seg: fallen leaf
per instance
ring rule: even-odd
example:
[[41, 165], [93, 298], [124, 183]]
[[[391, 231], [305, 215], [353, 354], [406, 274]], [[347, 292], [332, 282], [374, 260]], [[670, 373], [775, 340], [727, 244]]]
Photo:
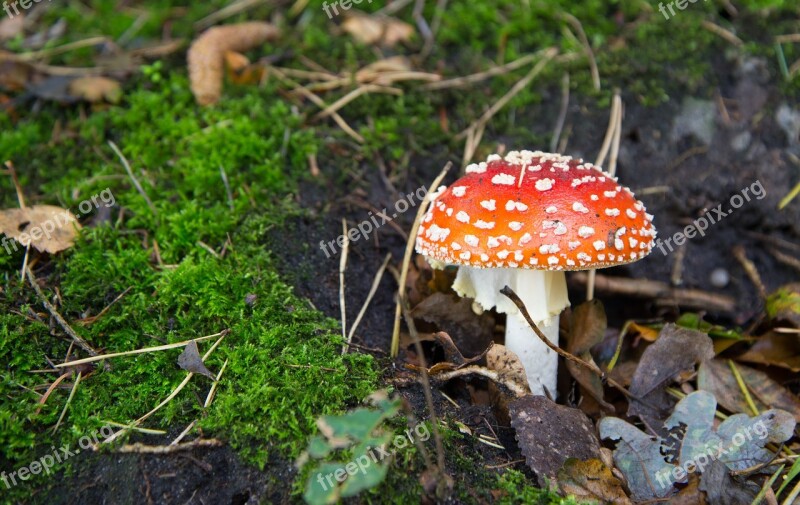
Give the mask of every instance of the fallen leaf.
[[658, 337], [659, 333], [658, 329], [643, 325], [641, 325], [635, 322], [630, 322], [628, 327], [629, 331], [633, 332], [637, 332], [641, 338], [649, 342], [654, 342]]
[[399, 43], [408, 41], [414, 33], [414, 29], [412, 25], [391, 17], [379, 15], [369, 15], [353, 12], [347, 16], [341, 26], [348, 33], [357, 41], [369, 45], [380, 45], [386, 47], [392, 47]]
[[666, 386], [682, 371], [693, 369], [694, 364], [715, 357], [711, 339], [704, 333], [697, 331], [678, 327], [673, 324], [667, 324], [661, 331], [657, 340], [644, 351], [632, 380], [630, 391], [634, 397], [646, 399], [645, 403], [632, 398], [628, 410], [628, 416], [638, 416], [650, 426], [660, 426], [674, 401], [665, 391]]
[[216, 380], [215, 375], [206, 368], [200, 355], [196, 341], [192, 340], [186, 345], [184, 350], [178, 358], [178, 364], [181, 369], [206, 376], [213, 380]]
[[759, 487], [749, 483], [741, 478], [732, 479], [728, 467], [720, 461], [716, 460], [711, 463], [709, 467], [702, 475], [700, 480], [699, 489], [705, 492], [710, 503], [717, 505], [735, 505], [752, 503], [759, 490]]
[[[607, 320], [603, 304], [598, 300], [594, 299], [581, 304], [572, 309], [570, 320], [570, 330], [567, 337], [566, 350], [570, 353], [588, 362], [595, 363], [589, 349], [603, 340], [607, 324]], [[604, 400], [603, 384], [600, 377], [586, 368], [567, 359], [566, 366], [571, 375], [580, 384], [584, 391], [597, 401], [603, 408], [610, 411], [614, 410], [613, 406]]]
[[756, 417], [738, 414], [729, 417], [714, 430], [716, 402], [712, 394], [706, 391], [698, 391], [688, 395], [677, 404], [672, 414], [663, 424], [662, 429], [667, 435], [663, 437], [647, 435], [638, 428], [623, 420], [615, 417], [604, 417], [598, 425], [601, 439], [620, 441], [614, 451], [614, 462], [625, 476], [634, 499], [640, 501], [664, 497], [674, 492], [674, 484], [687, 482], [687, 470], [702, 473], [710, 461], [718, 460], [732, 470], [741, 470], [770, 461], [775, 455], [764, 447], [769, 443], [779, 444], [791, 438], [796, 423], [790, 413], [777, 409], [769, 410]]
[[782, 286], [767, 297], [766, 304], [766, 311], [770, 318], [777, 321], [787, 321], [793, 324], [794, 328], [800, 328], [800, 283], [793, 283]]
[[234, 84], [243, 85], [259, 84], [262, 80], [265, 74], [265, 66], [257, 64], [251, 64], [250, 60], [243, 54], [233, 51], [225, 51], [224, 56], [228, 79]]
[[735, 359], [743, 361], [786, 368], [794, 372], [800, 372], [800, 339], [797, 334], [781, 333], [770, 331], [759, 338], [749, 350]]
[[458, 349], [465, 355], [472, 356], [478, 355], [487, 349], [493, 340], [495, 323], [494, 317], [488, 312], [478, 315], [472, 310], [472, 300], [452, 294], [437, 292], [424, 299], [412, 309], [411, 314], [414, 319], [432, 323], [439, 330], [446, 332], [453, 340]]
[[228, 51], [243, 52], [258, 46], [269, 40], [277, 38], [280, 32], [276, 27], [268, 23], [260, 22], [248, 22], [215, 27], [209, 29], [199, 36], [190, 46], [187, 56], [190, 81], [192, 91], [198, 104], [203, 105], [210, 105], [218, 101], [221, 95], [223, 77], [224, 53]]
[[563, 467], [559, 470], [557, 479], [562, 495], [570, 495], [581, 501], [600, 502], [604, 504], [614, 504], [627, 505], [631, 503], [625, 493], [620, 480], [613, 476], [611, 470], [600, 459], [591, 459], [584, 461], [574, 458], [569, 458], [565, 462]]
[[[729, 411], [735, 413], [749, 413], [750, 409], [729, 365], [724, 360], [714, 359], [705, 362], [700, 365], [697, 378], [698, 388], [708, 391], [714, 395], [720, 405]], [[800, 399], [763, 372], [737, 363], [737, 369], [751, 393], [751, 397], [759, 411], [775, 408], [781, 409], [791, 413], [796, 421], [800, 422]]]
[[513, 352], [507, 349], [504, 345], [494, 344], [486, 354], [487, 368], [498, 372], [500, 380], [516, 383], [523, 389], [529, 391], [529, 387], [527, 377], [523, 366], [518, 356]]
[[122, 91], [119, 82], [100, 76], [84, 76], [71, 81], [68, 88], [70, 94], [93, 103], [99, 102], [103, 100], [115, 104], [119, 102], [122, 95]]
[[26, 247], [30, 245], [41, 252], [56, 253], [69, 248], [74, 244], [74, 240], [81, 227], [76, 217], [67, 210], [55, 206], [43, 205], [21, 208], [0, 210], [0, 232], [13, 239]]
[[534, 396], [528, 395], [508, 403], [512, 426], [515, 430], [521, 453], [525, 456], [528, 466], [539, 475], [554, 478], [569, 457], [584, 460], [600, 458], [600, 448], [593, 424], [583, 412], [577, 409], [557, 404], [544, 396]]
[[686, 486], [679, 491], [679, 493], [666, 502], [666, 505], [707, 505], [706, 496], [699, 488], [700, 480], [697, 474], [694, 473], [689, 476], [689, 480]]

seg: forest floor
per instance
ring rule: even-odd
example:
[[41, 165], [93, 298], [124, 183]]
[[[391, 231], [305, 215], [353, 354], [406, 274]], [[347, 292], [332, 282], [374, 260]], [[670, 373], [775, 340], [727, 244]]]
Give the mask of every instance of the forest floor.
[[[721, 204], [726, 216], [680, 246], [657, 248], [642, 261], [599, 272], [596, 289], [606, 317], [590, 356], [619, 383], [635, 390], [637, 366], [676, 323], [713, 341], [713, 356], [684, 365], [668, 400], [657, 398], [668, 416], [679, 398], [702, 388], [715, 394], [719, 415], [757, 414], [775, 406], [800, 419], [799, 289], [787, 285], [800, 279], [800, 199], [789, 194], [800, 180], [800, 9], [782, 1], [694, 2], [668, 16], [647, 2], [570, 1], [364, 2], [345, 10], [345, 2], [205, 2], [186, 7], [173, 2], [51, 1], [0, 19], [0, 164], [0, 229], [10, 236], [55, 219], [32, 211], [44, 204], [70, 210], [82, 228], [34, 241], [29, 250], [8, 238], [0, 246], [0, 485], [0, 500], [7, 503], [287, 503], [313, 499], [316, 472], [356, 458], [362, 446], [329, 453], [318, 436], [335, 416], [348, 427], [373, 392], [384, 390], [401, 405], [377, 402], [383, 411], [361, 441], [404, 433], [414, 442], [373, 468], [353, 503], [571, 503], [570, 493], [582, 499], [642, 499], [644, 491], [620, 467], [602, 474], [603, 490], [539, 467], [522, 433], [515, 429], [512, 399], [486, 377], [464, 376], [446, 381], [431, 377], [432, 398], [426, 398], [409, 329], [401, 326], [399, 356], [390, 357], [399, 273], [422, 193], [450, 161], [453, 165], [442, 184], [457, 180], [466, 164], [518, 149], [555, 151], [594, 162], [604, 143], [615, 103], [622, 106], [613, 163], [619, 180], [644, 203], [664, 241]], [[452, 271], [435, 275], [420, 258], [412, 258], [406, 287], [429, 367], [454, 356], [432, 333], [445, 330], [463, 356], [471, 359], [502, 339], [503, 316], [490, 311], [478, 316], [451, 291]], [[269, 22], [281, 31], [264, 42], [213, 40], [208, 51], [242, 48], [226, 56], [224, 85], [213, 105], [198, 105], [185, 59], [189, 44], [208, 28], [250, 21]], [[798, 437], [786, 439], [781, 471], [717, 479], [670, 486], [668, 496], [713, 501], [725, 486], [752, 498], [768, 477], [790, 471]], [[559, 400], [593, 425], [606, 416], [626, 417], [627, 399], [605, 384], [606, 411], [561, 369]], [[340, 234], [374, 218], [384, 208], [394, 216], [347, 246], [342, 287]], [[726, 362], [752, 383], [742, 390], [736, 372], [713, 387], [702, 379]], [[573, 308], [586, 299], [586, 273], [567, 274]], [[159, 346], [170, 348], [59, 367], [59, 363]], [[55, 453], [66, 456], [46, 472], [35, 466]], [[348, 353], [343, 353], [342, 323], [349, 332], [358, 318]], [[563, 426], [550, 443], [576, 429]], [[615, 444], [594, 438], [610, 454]], [[196, 342], [204, 361], [185, 342]]]

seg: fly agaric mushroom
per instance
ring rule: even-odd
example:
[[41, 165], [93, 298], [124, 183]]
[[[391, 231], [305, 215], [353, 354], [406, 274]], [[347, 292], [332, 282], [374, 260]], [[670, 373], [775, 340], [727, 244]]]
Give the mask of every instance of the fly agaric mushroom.
[[535, 335], [511, 300], [499, 293], [506, 284], [513, 289], [524, 303], [532, 318], [551, 342], [558, 345], [560, 312], [569, 305], [564, 271], [603, 268], [637, 261], [651, 252], [656, 232], [649, 214], [629, 189], [617, 184], [617, 179], [591, 164], [565, 156], [537, 151], [511, 151], [503, 158], [493, 153], [483, 162], [466, 166], [466, 175], [447, 188], [443, 186], [434, 194], [431, 206], [421, 222], [415, 247], [435, 269], [456, 264], [459, 268], [453, 287], [460, 296], [471, 297], [485, 310], [494, 308], [507, 315], [504, 345], [521, 359], [533, 394], [543, 394], [545, 388], [555, 397], [558, 356]]

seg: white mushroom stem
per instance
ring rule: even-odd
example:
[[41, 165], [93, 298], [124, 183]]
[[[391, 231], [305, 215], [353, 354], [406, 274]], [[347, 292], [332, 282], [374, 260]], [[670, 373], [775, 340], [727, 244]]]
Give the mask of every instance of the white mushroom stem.
[[460, 266], [453, 288], [459, 295], [472, 298], [486, 310], [496, 307], [497, 311], [507, 314], [505, 338], [507, 348], [518, 356], [525, 369], [531, 391], [535, 395], [543, 395], [545, 387], [555, 398], [558, 355], [544, 344], [526, 322], [514, 303], [498, 291], [507, 285], [519, 296], [534, 321], [551, 342], [558, 345], [558, 316], [563, 309], [569, 306], [565, 275], [563, 271], [504, 268], [480, 268]]

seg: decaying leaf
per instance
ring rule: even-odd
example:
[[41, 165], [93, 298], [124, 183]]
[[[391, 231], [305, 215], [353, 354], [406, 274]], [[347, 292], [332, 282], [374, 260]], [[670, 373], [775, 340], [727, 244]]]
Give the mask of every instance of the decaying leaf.
[[732, 477], [726, 465], [720, 461], [716, 460], [710, 463], [708, 469], [704, 471], [700, 479], [699, 489], [706, 493], [709, 503], [717, 505], [727, 505], [750, 504], [758, 493], [759, 489], [756, 485], [747, 483], [744, 479]]
[[[570, 321], [570, 330], [566, 345], [567, 351], [588, 362], [595, 363], [590, 352], [591, 348], [603, 340], [607, 324], [607, 320], [603, 304], [598, 300], [594, 299], [579, 305], [572, 309]], [[603, 385], [600, 378], [585, 367], [568, 360], [566, 365], [569, 372], [582, 387], [584, 391], [590, 395], [606, 410], [613, 410], [613, 406], [606, 402], [603, 397]]]
[[627, 505], [631, 503], [625, 493], [620, 480], [613, 476], [612, 471], [600, 459], [591, 459], [584, 461], [570, 457], [565, 462], [563, 467], [559, 470], [557, 479], [562, 494], [574, 496], [578, 500], [582, 501], [599, 502], [605, 504], [614, 504]]
[[716, 401], [712, 395], [705, 391], [698, 391], [688, 395], [676, 405], [674, 411], [663, 425], [666, 437], [649, 436], [624, 420], [613, 417], [607, 417], [601, 420], [598, 426], [601, 438], [619, 441], [614, 452], [614, 462], [626, 477], [630, 489], [635, 500], [646, 500], [664, 497], [674, 492], [674, 484], [687, 482], [687, 474], [695, 471], [702, 474], [711, 461], [718, 460], [732, 470], [741, 470], [770, 461], [774, 455], [764, 447], [769, 443], [778, 444], [787, 440], [792, 436], [795, 425], [794, 417], [789, 413], [778, 409], [769, 410], [756, 417], [739, 414], [728, 417], [714, 432]]
[[544, 396], [534, 396], [528, 395], [508, 403], [512, 426], [515, 430], [520, 449], [529, 467], [539, 475], [554, 478], [567, 459], [572, 458], [586, 460], [600, 457], [600, 446], [592, 423], [586, 415], [580, 410], [557, 404]]
[[342, 24], [342, 28], [356, 40], [364, 44], [371, 45], [380, 45], [386, 47], [394, 47], [397, 43], [408, 41], [414, 33], [414, 29], [412, 25], [391, 17], [379, 15], [369, 15], [353, 12], [347, 16]]
[[71, 81], [68, 88], [70, 94], [93, 103], [104, 100], [110, 103], [116, 104], [121, 100], [122, 92], [119, 82], [111, 79], [100, 76], [84, 76]]
[[665, 391], [666, 386], [682, 371], [693, 369], [695, 364], [714, 357], [712, 340], [704, 333], [697, 331], [678, 327], [673, 324], [667, 324], [661, 331], [658, 339], [644, 351], [631, 383], [630, 391], [635, 397], [646, 399], [646, 403], [631, 399], [628, 416], [640, 416], [649, 426], [658, 427], [666, 416], [673, 401]]
[[226, 51], [233, 51], [240, 52], [249, 50], [269, 40], [273, 40], [279, 36], [279, 29], [269, 23], [259, 22], [247, 22], [210, 28], [196, 39], [189, 48], [187, 57], [191, 88], [197, 102], [201, 105], [209, 105], [218, 101], [221, 95], [223, 77], [224, 55]]
[[770, 318], [777, 321], [786, 321], [791, 323], [796, 328], [800, 328], [800, 283], [793, 283], [782, 286], [769, 296], [766, 301], [766, 311]]
[[250, 60], [243, 54], [233, 51], [225, 51], [224, 56], [228, 79], [233, 83], [243, 85], [259, 84], [264, 76], [266, 71], [265, 66], [258, 64], [251, 64]]
[[[729, 411], [736, 413], [749, 413], [750, 409], [741, 388], [738, 384], [732, 370], [725, 360], [714, 359], [702, 363], [698, 370], [697, 384], [699, 389], [708, 391], [714, 395], [720, 405]], [[791, 413], [796, 420], [800, 422], [800, 399], [763, 372], [740, 364], [736, 364], [737, 369], [748, 389], [752, 391], [751, 397], [757, 408], [761, 411], [771, 408], [778, 408]]]
[[466, 356], [475, 356], [485, 351], [492, 342], [495, 323], [494, 319], [488, 312], [478, 315], [473, 312], [471, 300], [451, 294], [436, 292], [421, 301], [411, 312], [412, 316], [416, 319], [434, 324], [436, 328], [445, 332], [451, 337], [460, 351]]
[[56, 206], [42, 205], [23, 208], [0, 210], [0, 232], [26, 246], [30, 245], [41, 252], [55, 253], [67, 249], [73, 245], [76, 236], [81, 227], [76, 217], [69, 211]]
[[800, 372], [800, 339], [797, 334], [781, 333], [774, 331], [770, 331], [759, 338], [753, 346], [745, 353], [736, 358], [742, 361], [786, 368], [794, 372]]
[[184, 350], [178, 358], [178, 364], [181, 369], [206, 376], [213, 380], [217, 378], [206, 368], [200, 355], [196, 341], [193, 340], [186, 345]]
[[495, 344], [489, 350], [486, 355], [487, 365], [487, 369], [497, 371], [501, 380], [515, 383], [525, 390], [530, 391], [526, 374], [523, 366], [518, 356], [503, 345]]

